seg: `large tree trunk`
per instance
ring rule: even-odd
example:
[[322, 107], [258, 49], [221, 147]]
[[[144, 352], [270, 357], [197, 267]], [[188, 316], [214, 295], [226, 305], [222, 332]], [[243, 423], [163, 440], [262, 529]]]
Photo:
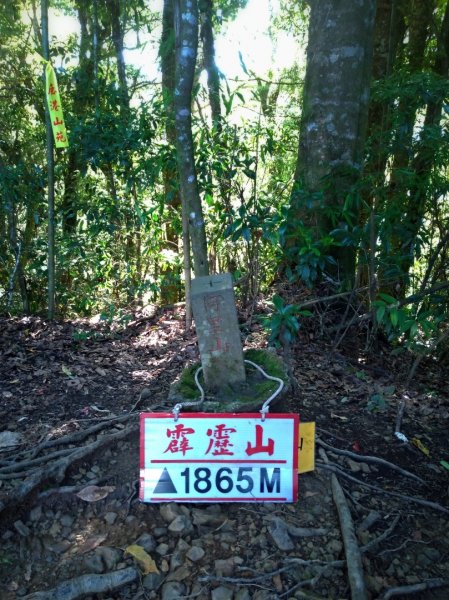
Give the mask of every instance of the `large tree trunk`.
[[196, 0], [175, 0], [176, 64], [176, 83], [174, 99], [178, 164], [183, 211], [188, 211], [190, 235], [192, 248], [195, 276], [204, 276], [209, 274], [204, 218], [198, 188], [194, 158], [194, 149], [191, 122], [191, 113], [192, 91], [197, 54], [198, 40], [198, 9]]
[[[309, 29], [309, 38], [298, 159], [295, 174], [295, 186], [291, 201], [293, 218], [301, 220], [315, 231], [315, 237], [319, 237], [339, 225], [338, 212], [342, 210], [349, 191], [361, 174], [366, 131], [372, 60], [372, 50], [375, 15], [375, 0], [322, 0], [312, 2]], [[349, 246], [331, 250], [337, 265], [331, 274], [343, 288], [351, 287], [354, 281], [356, 248]], [[320, 206], [321, 200], [312, 199], [307, 206], [301, 204], [302, 194], [296, 193], [301, 186], [307, 194], [322, 193], [324, 205]], [[334, 213], [336, 220], [329, 217], [330, 211]]]

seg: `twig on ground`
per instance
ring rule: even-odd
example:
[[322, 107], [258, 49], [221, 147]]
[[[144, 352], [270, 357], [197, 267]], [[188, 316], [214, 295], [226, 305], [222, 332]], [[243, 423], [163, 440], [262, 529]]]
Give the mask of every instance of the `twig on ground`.
[[24, 597], [23, 600], [75, 600], [89, 595], [110, 592], [135, 581], [139, 576], [139, 571], [133, 567], [129, 567], [124, 569], [100, 575], [94, 574], [87, 574], [61, 583], [56, 587], [50, 590], [33, 593]]
[[437, 579], [430, 579], [416, 584], [401, 586], [389, 588], [380, 598], [380, 600], [388, 600], [395, 596], [400, 596], [418, 593], [424, 591], [449, 586], [449, 579], [435, 578]]
[[348, 474], [335, 465], [326, 465], [321, 463], [317, 463], [316, 467], [333, 472], [349, 480], [369, 489], [371, 489], [379, 493], [395, 497], [415, 503], [444, 513], [449, 514], [449, 509], [437, 503], [430, 501], [394, 492], [390, 492], [372, 484], [367, 483]]
[[345, 456], [357, 461], [381, 465], [387, 467], [396, 471], [407, 477], [412, 479], [422, 484], [426, 484], [425, 481], [418, 476], [390, 462], [378, 457], [362, 455], [346, 450], [336, 448], [317, 438], [316, 443], [327, 450], [328, 450], [340, 455]]

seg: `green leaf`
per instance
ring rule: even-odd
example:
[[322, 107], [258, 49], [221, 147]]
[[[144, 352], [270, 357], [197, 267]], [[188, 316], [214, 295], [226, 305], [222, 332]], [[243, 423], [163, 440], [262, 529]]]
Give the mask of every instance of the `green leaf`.
[[385, 314], [386, 308], [386, 307], [384, 304], [379, 306], [376, 312], [376, 321], [379, 323], [381, 323]]
[[272, 299], [272, 302], [277, 311], [281, 312], [280, 311], [284, 308], [284, 303], [282, 297], [277, 294], [275, 294]]
[[445, 461], [446, 460], [441, 460], [440, 463], [440, 465], [444, 467], [445, 469], [449, 470], [449, 462]]
[[386, 302], [390, 304], [397, 304], [397, 299], [387, 294], [383, 293], [379, 293], [379, 296]]
[[399, 314], [397, 309], [392, 309], [390, 313], [390, 319], [393, 326], [396, 327], [398, 323], [398, 320]]

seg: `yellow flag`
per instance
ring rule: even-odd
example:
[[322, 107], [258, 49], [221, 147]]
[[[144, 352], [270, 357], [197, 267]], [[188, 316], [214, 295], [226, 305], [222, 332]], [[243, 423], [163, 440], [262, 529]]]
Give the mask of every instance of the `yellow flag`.
[[50, 117], [54, 138], [55, 146], [58, 148], [69, 147], [68, 138], [64, 120], [62, 106], [57, 81], [55, 72], [50, 62], [47, 63], [45, 71], [46, 77], [46, 93]]
[[315, 422], [301, 422], [299, 426], [299, 438], [300, 442], [298, 450], [298, 473], [303, 473], [315, 470]]

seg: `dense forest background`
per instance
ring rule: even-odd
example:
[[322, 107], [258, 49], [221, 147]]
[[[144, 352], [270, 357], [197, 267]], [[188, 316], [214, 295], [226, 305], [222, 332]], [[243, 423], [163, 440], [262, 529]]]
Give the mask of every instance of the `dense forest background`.
[[[260, 75], [241, 60], [241, 77], [229, 79], [216, 67], [215, 40], [247, 5], [246, 0], [164, 0], [159, 9], [144, 0], [3, 0], [0, 15], [0, 190], [0, 311], [4, 314], [47, 314], [67, 318], [101, 313], [106, 318], [120, 318], [128, 307], [150, 303], [171, 304], [184, 300], [190, 276], [229, 270], [234, 277], [240, 306], [254, 308], [261, 298], [274, 299], [269, 323], [273, 339], [288, 344], [317, 305], [322, 318], [330, 297], [339, 325], [324, 323], [336, 344], [352, 327], [365, 327], [368, 345], [382, 332], [398, 345], [422, 353], [444, 351], [448, 304], [448, 140], [449, 2], [445, 0], [314, 0], [309, 3], [285, 0], [272, 3], [274, 17], [267, 33], [273, 43], [286, 32], [295, 39], [299, 55], [307, 50], [305, 63]], [[56, 70], [70, 142], [69, 148], [53, 149], [51, 136], [46, 136], [46, 107], [42, 59], [47, 52]], [[159, 77], [151, 80], [125, 57], [130, 38], [137, 47], [150, 47], [149, 39], [157, 39], [158, 49], [147, 61], [159, 60]], [[59, 22], [57, 15], [77, 18], [78, 30], [63, 41], [51, 30]], [[50, 11], [49, 31], [45, 15]]]

